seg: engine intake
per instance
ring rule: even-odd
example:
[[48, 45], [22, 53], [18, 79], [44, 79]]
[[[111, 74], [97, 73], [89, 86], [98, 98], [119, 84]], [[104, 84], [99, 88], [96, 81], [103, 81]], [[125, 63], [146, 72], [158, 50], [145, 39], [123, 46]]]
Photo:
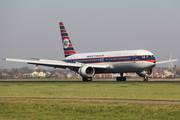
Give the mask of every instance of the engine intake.
[[80, 68], [79, 67], [78, 73], [83, 77], [93, 77], [95, 74], [95, 69], [93, 67], [85, 65], [86, 66], [84, 66]]

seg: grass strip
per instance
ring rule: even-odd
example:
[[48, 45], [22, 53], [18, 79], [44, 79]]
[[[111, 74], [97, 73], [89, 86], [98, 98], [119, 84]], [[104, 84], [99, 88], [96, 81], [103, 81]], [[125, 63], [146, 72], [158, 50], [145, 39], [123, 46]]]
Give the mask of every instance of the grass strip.
[[180, 105], [171, 105], [153, 104], [149, 104], [127, 103], [104, 102], [103, 102], [71, 101], [60, 101], [52, 100], [54, 101], [44, 100], [0, 100], [0, 119], [4, 120], [13, 119], [17, 119], [21, 120], [22, 119], [38, 119], [42, 120], [51, 119], [55, 120], [57, 119], [61, 119], [65, 120], [72, 119], [74, 120], [79, 119], [99, 120], [103, 119], [130, 119], [128, 120], [135, 119], [159, 119], [166, 120], [164, 119], [173, 120], [179, 120], [180, 118], [179, 113], [180, 115]]
[[165, 101], [180, 101], [180, 83], [0, 83], [0, 97], [3, 98], [56, 98], [77, 99], [98, 99], [117, 100], [144, 100]]

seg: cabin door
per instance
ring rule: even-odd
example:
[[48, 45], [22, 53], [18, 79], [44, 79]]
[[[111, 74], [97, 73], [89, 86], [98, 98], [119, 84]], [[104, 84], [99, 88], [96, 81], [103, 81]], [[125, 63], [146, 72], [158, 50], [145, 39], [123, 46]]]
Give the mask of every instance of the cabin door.
[[133, 59], [133, 63], [136, 63], [136, 54], [134, 54]]
[[100, 57], [100, 62], [104, 62], [104, 57], [102, 57], [101, 59]]

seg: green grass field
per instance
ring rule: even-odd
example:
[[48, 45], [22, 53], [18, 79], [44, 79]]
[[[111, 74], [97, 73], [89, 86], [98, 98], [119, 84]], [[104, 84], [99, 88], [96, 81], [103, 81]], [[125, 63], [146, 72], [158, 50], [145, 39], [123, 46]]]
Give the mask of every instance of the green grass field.
[[35, 98], [67, 98], [88, 99], [110, 99], [119, 100], [123, 99], [128, 100], [153, 100], [174, 101], [180, 101], [180, 83], [85, 83], [81, 82], [83, 83], [1, 83], [0, 86], [0, 97], [8, 97]]
[[[170, 120], [168, 119], [176, 120], [180, 119], [180, 105], [151, 104], [126, 103], [104, 102], [95, 102], [69, 101], [47, 100], [9, 100], [4, 100], [0, 99], [0, 119], [38, 119], [42, 120], [47, 119], [92, 119], [130, 119], [165, 119]], [[180, 101], [180, 83], [123, 83], [119, 82], [115, 83], [87, 83], [80, 82], [82, 83], [0, 83], [0, 98], [58, 98], [91, 99], [113, 99], [136, 100], [147, 100], [170, 101]]]
[[67, 120], [71, 119], [72, 120], [87, 119], [91, 120], [118, 119], [116, 120], [123, 119], [131, 120], [138, 119], [136, 120], [145, 119], [150, 119], [155, 120], [153, 119], [170, 120], [179, 120], [180, 118], [180, 105], [168, 105], [152, 104], [148, 104], [126, 103], [122, 103], [100, 102], [96, 102], [64, 101], [57, 101], [55, 100], [51, 101], [45, 100], [47, 101], [37, 100], [0, 100], [0, 118], [1, 120], [6, 119], [12, 120], [13, 119], [22, 119], [20, 120], [28, 119], [35, 120], [33, 119], [44, 120], [54, 119], [59, 120]]

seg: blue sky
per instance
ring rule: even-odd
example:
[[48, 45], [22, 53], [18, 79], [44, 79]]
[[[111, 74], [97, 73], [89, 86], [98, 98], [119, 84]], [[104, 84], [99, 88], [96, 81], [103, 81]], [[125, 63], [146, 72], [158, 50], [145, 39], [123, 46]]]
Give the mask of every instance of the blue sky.
[[[51, 59], [60, 60], [64, 58], [62, 44], [58, 24], [59, 20], [63, 22], [68, 32], [73, 45], [77, 53], [103, 51], [114, 51], [128, 49], [145, 49], [153, 52], [158, 62], [159, 61], [169, 59], [171, 53], [173, 54], [173, 58], [177, 58], [180, 60], [179, 52], [180, 48], [180, 1], [178, 0], [110, 0], [75, 0], [54, 0], [50, 1], [46, 0], [4, 0], [0, 0], [0, 58], [7, 57], [29, 59], [29, 57], [40, 57], [46, 59]], [[17, 63], [10, 62], [6, 62], [0, 59], [0, 68], [12, 68], [17, 67]], [[27, 66], [31, 68], [35, 66], [21, 63], [18, 63], [18, 67]], [[179, 61], [173, 64], [179, 65]], [[163, 66], [168, 66], [168, 64], [164, 64]]]

